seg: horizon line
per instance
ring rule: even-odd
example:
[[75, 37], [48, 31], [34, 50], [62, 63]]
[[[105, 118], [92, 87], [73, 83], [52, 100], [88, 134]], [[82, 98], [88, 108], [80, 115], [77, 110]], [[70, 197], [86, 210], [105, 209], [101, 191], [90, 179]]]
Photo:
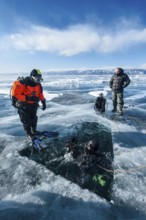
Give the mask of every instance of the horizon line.
[[[53, 72], [60, 72], [75, 71], [92, 71], [101, 70], [105, 71], [109, 70], [107, 71], [112, 71], [118, 67], [119, 67], [121, 66], [111, 66], [109, 67], [104, 67], [88, 68], [83, 68], [85, 67], [79, 68], [60, 68], [62, 69], [54, 68], [41, 70], [42, 73]], [[24, 73], [28, 73], [32, 70], [30, 69], [29, 71], [25, 70], [26, 71], [20, 70], [13, 71], [9, 72], [9, 71], [4, 72], [0, 72], [0, 74], [10, 74], [23, 72]], [[138, 67], [140, 68], [136, 67], [120, 67], [123, 69], [128, 70], [146, 70], [146, 68]], [[38, 68], [36, 67], [36, 69], [40, 69]]]

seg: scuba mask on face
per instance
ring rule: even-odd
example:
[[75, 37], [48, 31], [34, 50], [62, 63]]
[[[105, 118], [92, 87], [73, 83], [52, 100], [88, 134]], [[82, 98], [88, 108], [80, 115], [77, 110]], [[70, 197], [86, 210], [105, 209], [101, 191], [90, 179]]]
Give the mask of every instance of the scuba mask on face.
[[38, 84], [43, 81], [42, 77], [40, 76], [31, 76], [33, 82], [37, 84]]
[[32, 80], [34, 83], [39, 84], [42, 80], [43, 82], [41, 71], [38, 69], [33, 69], [30, 74], [31, 81]]

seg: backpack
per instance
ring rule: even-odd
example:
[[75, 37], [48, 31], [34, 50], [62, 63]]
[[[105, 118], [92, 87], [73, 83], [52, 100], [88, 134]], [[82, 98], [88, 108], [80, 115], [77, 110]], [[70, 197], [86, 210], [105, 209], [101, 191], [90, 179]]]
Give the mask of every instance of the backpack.
[[16, 97], [13, 95], [13, 91], [15, 90], [16, 84], [17, 86], [19, 82], [22, 83], [24, 82], [24, 77], [18, 77], [18, 79], [17, 80], [13, 82], [13, 84], [10, 89], [10, 96], [11, 104], [16, 108], [17, 108], [16, 103], [18, 101]]

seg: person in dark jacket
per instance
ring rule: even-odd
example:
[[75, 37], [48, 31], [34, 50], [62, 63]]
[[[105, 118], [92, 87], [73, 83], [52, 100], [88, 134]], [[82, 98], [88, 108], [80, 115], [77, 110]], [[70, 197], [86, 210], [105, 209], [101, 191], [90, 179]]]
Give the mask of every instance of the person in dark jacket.
[[43, 106], [42, 109], [43, 110], [47, 109], [46, 108], [46, 101], [43, 94], [43, 90], [42, 86], [40, 82], [42, 81], [42, 75], [39, 69], [33, 69], [30, 73], [30, 77], [20, 77], [13, 83], [12, 90], [12, 97], [13, 105], [18, 109], [18, 113], [21, 121], [23, 125], [25, 131], [28, 137], [32, 139], [36, 132], [37, 124], [37, 120], [38, 120], [37, 116], [38, 102], [41, 101]]
[[123, 94], [124, 88], [128, 86], [130, 84], [130, 80], [128, 76], [124, 71], [123, 69], [118, 67], [118, 68], [115, 69], [115, 73], [112, 77], [110, 81], [109, 85], [112, 90], [113, 109], [112, 112], [116, 112], [117, 110], [117, 103], [119, 106], [119, 114], [122, 114], [123, 112], [123, 104], [124, 106]]
[[105, 108], [106, 100], [104, 96], [103, 97], [103, 93], [100, 93], [95, 102], [94, 109], [96, 110], [94, 111], [105, 112]]

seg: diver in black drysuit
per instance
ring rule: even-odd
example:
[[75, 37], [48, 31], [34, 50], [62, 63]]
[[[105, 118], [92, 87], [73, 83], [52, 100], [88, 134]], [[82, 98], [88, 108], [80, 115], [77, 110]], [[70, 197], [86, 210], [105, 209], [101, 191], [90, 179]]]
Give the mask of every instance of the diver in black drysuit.
[[[68, 150], [72, 155], [74, 159], [74, 166], [75, 166], [74, 170], [75, 174], [73, 175], [72, 173], [73, 178], [72, 181], [75, 182], [83, 188], [86, 188], [94, 192], [109, 201], [111, 200], [111, 192], [113, 177], [112, 159], [105, 154], [107, 153], [101, 153], [97, 150], [99, 150], [98, 142], [94, 140], [92, 140], [85, 144], [83, 151], [79, 148], [78, 143], [78, 139], [76, 138], [72, 138], [72, 139], [67, 145]], [[70, 166], [71, 172], [73, 172], [73, 170]]]

